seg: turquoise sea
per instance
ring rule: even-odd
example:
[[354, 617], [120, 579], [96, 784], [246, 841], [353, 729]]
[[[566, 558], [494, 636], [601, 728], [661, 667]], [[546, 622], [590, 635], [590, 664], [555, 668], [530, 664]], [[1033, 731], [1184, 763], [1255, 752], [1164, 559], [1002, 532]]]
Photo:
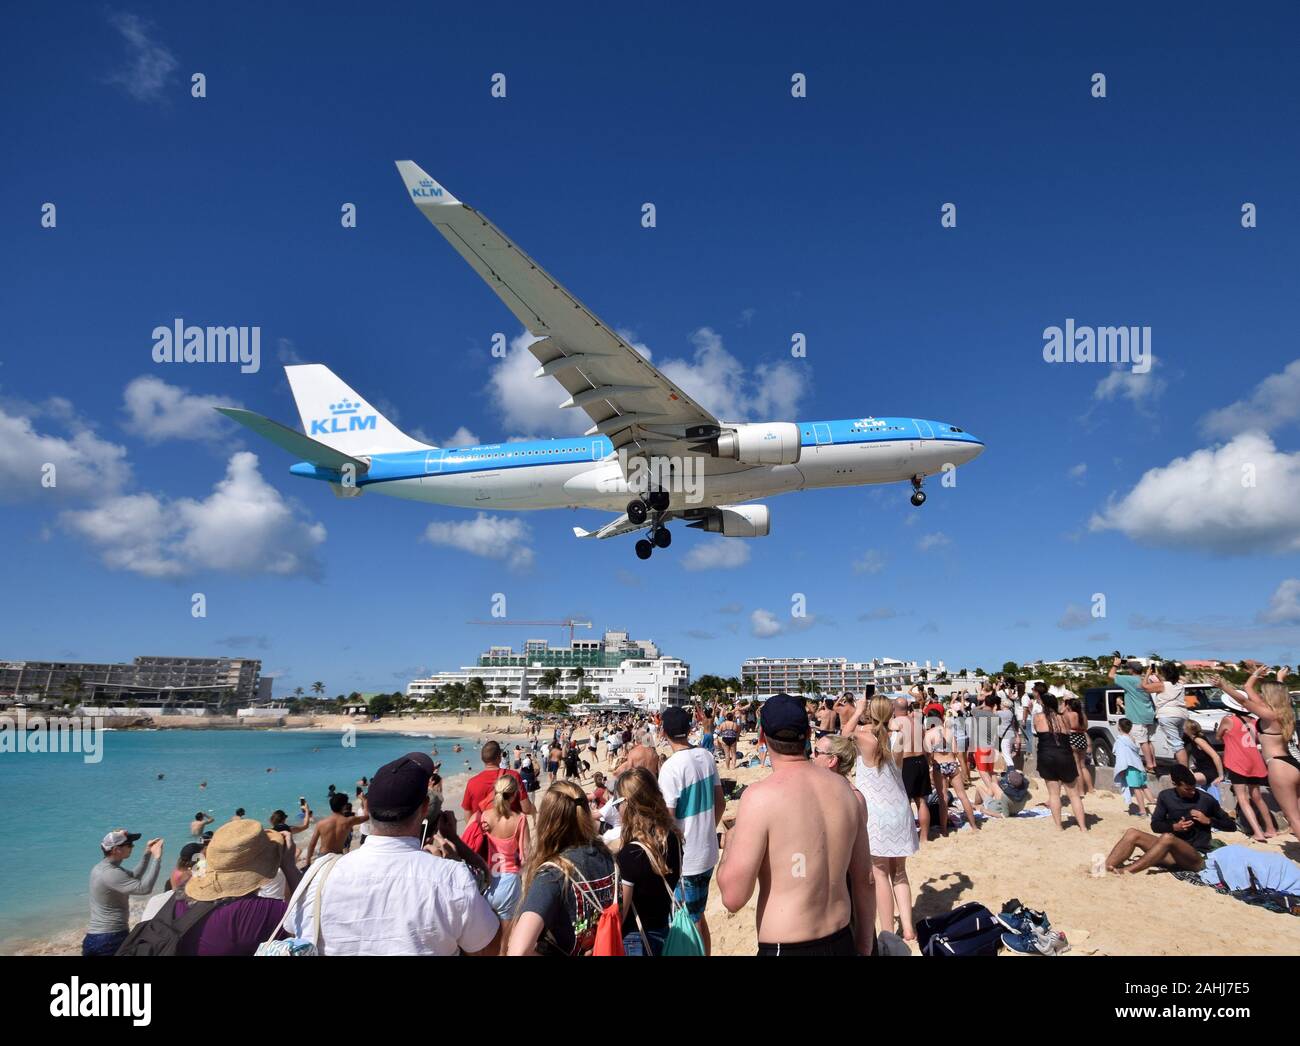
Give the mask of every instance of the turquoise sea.
[[[104, 732], [102, 762], [87, 764], [79, 753], [0, 753], [0, 953], [9, 953], [22, 942], [49, 939], [85, 927], [89, 870], [100, 859], [99, 842], [106, 832], [119, 827], [166, 840], [157, 889], [163, 888], [181, 847], [190, 840], [189, 823], [200, 808], [215, 819], [214, 829], [231, 817], [237, 807], [266, 824], [273, 809], [283, 809], [296, 824], [299, 796], [303, 794], [318, 817], [328, 813], [328, 785], [353, 795], [358, 779], [408, 751], [438, 749], [448, 804], [459, 800], [466, 771], [480, 769], [475, 739], [396, 734], [355, 734], [355, 747], [344, 747], [339, 732], [276, 730], [169, 730]], [[453, 755], [452, 745], [460, 742], [466, 751]]]

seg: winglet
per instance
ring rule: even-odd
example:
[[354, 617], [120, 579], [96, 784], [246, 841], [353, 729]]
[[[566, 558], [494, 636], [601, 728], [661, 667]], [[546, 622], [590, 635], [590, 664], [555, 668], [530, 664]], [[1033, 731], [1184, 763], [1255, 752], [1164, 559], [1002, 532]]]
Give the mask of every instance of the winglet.
[[460, 205], [459, 201], [415, 163], [409, 160], [396, 161], [397, 168], [402, 177], [409, 195], [413, 202], [434, 222], [440, 207]]
[[593, 536], [593, 532], [584, 529], [580, 527], [574, 526], [572, 529], [575, 537], [584, 538]]

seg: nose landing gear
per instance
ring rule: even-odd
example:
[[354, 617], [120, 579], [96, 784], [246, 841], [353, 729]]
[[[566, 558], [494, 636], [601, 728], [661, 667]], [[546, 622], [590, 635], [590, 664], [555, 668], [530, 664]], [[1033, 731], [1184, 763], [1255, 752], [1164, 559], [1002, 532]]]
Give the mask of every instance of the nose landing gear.
[[911, 504], [918, 508], [926, 502], [926, 495], [921, 488], [924, 478], [923, 474], [917, 474], [911, 477], [911, 483], [913, 487], [913, 492], [910, 498]]

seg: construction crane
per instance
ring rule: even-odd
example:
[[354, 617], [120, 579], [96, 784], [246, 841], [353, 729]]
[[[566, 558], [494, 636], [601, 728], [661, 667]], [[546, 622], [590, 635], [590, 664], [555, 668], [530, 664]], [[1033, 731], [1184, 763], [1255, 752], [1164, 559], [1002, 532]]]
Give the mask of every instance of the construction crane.
[[592, 622], [574, 619], [554, 620], [526, 620], [495, 619], [491, 620], [471, 620], [466, 623], [476, 625], [513, 626], [520, 627], [568, 627], [571, 647], [574, 641], [575, 628], [580, 626], [592, 629]]

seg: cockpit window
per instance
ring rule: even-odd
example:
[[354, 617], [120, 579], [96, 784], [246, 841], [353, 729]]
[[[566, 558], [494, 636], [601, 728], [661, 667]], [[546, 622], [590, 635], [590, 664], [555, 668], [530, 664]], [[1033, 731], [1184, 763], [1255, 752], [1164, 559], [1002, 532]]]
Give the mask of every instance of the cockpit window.
[[964, 430], [958, 427], [951, 426], [949, 431], [956, 433], [962, 433]]

